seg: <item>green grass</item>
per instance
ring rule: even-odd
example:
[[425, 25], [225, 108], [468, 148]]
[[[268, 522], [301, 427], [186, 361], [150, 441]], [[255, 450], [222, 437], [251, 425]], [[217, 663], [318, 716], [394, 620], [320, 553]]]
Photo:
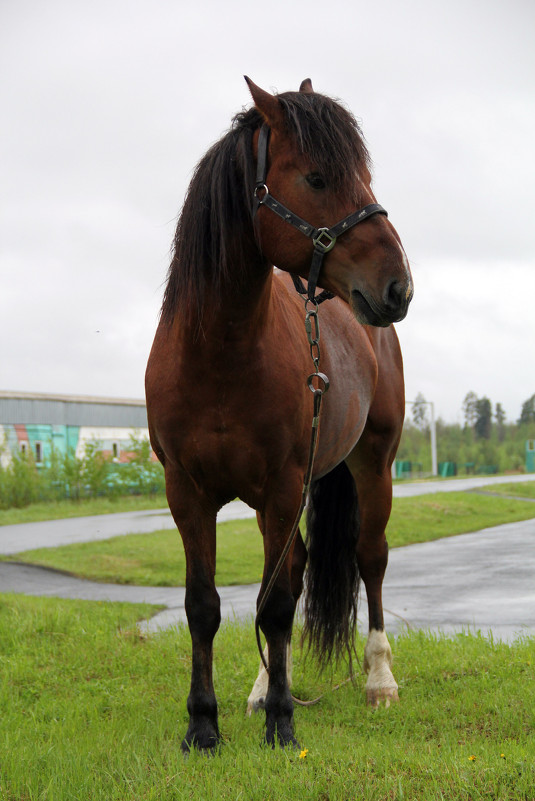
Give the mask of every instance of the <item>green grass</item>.
[[[397, 547], [475, 531], [509, 522], [535, 518], [535, 506], [528, 501], [477, 493], [469, 492], [439, 493], [411, 498], [394, 498], [392, 515], [387, 530], [388, 541], [391, 547]], [[527, 485], [523, 484], [513, 486], [524, 487]]]
[[[29, 551], [3, 558], [12, 561], [21, 561], [61, 569], [89, 579], [106, 582], [162, 586], [183, 585], [185, 578], [185, 560], [179, 534], [173, 530], [152, 533], [122, 536], [103, 541]], [[468, 532], [503, 523], [535, 517], [535, 504], [525, 501], [466, 492], [454, 493], [440, 493], [412, 498], [394, 499], [393, 511], [387, 534], [391, 548]], [[260, 582], [263, 568], [262, 540], [255, 521], [251, 519], [218, 524], [217, 581], [220, 586]]]
[[[399, 637], [394, 644], [395, 674], [400, 686], [400, 704], [373, 712], [365, 706], [363, 677], [327, 696], [316, 707], [295, 709], [296, 735], [307, 754], [262, 748], [263, 716], [245, 717], [246, 699], [259, 666], [252, 625], [224, 625], [215, 640], [215, 682], [220, 708], [220, 723], [225, 745], [212, 760], [195, 754], [184, 761], [179, 744], [187, 726], [186, 699], [189, 686], [190, 660], [189, 634], [183, 627], [147, 638], [139, 637], [134, 624], [148, 607], [28, 598], [3, 594], [0, 598], [0, 796], [3, 801], [142, 801], [216, 800], [276, 801], [283, 799], [326, 801], [401, 799], [419, 801], [482, 799], [526, 801], [533, 798], [535, 782], [535, 685], [533, 678], [535, 639], [523, 639], [510, 646], [470, 634], [447, 638], [414, 633]], [[318, 679], [314, 663], [305, 663], [298, 648], [294, 655], [294, 691], [303, 698], [310, 697], [346, 677], [345, 665]]]
[[[24, 562], [60, 569], [91, 580], [148, 586], [183, 586], [185, 581], [185, 558], [181, 540], [177, 530], [166, 530], [152, 533], [120, 536], [101, 541], [27, 551], [8, 557], [0, 557], [0, 560]], [[227, 585], [260, 582], [262, 576], [263, 566], [262, 539], [255, 520], [238, 520], [218, 525], [218, 542], [217, 583], [222, 586]]]
[[164, 494], [154, 496], [144, 495], [133, 495], [114, 498], [106, 497], [91, 499], [82, 499], [75, 501], [66, 500], [35, 503], [23, 508], [12, 508], [0, 511], [0, 526], [13, 524], [105, 514], [154, 509], [167, 508], [167, 501]]
[[481, 493], [487, 492], [490, 494], [506, 495], [535, 500], [535, 481], [530, 482], [510, 483], [499, 484], [481, 488], [477, 491]]

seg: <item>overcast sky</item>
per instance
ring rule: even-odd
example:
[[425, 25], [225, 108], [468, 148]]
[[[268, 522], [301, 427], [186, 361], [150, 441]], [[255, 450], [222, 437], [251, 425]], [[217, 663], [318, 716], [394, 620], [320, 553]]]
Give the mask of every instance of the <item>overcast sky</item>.
[[144, 369], [156, 325], [175, 224], [193, 168], [208, 146], [228, 128], [232, 116], [250, 102], [243, 74], [270, 91], [296, 90], [304, 77], [311, 77], [316, 90], [342, 99], [361, 122], [374, 162], [374, 191], [399, 232], [412, 265], [416, 293], [407, 319], [397, 326], [404, 353], [408, 399], [422, 392], [446, 421], [461, 421], [462, 398], [471, 390], [503, 404], [509, 421], [518, 418], [522, 402], [535, 392], [535, 3], [531, 0], [384, 0], [380, 2], [299, 0], [194, 0], [1, 0], [0, 13], [0, 389], [142, 398]]

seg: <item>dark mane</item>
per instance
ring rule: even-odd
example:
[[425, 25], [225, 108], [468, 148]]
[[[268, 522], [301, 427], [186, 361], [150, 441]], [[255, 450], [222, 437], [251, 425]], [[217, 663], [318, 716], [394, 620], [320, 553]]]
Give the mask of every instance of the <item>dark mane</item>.
[[370, 158], [357, 122], [351, 113], [339, 103], [328, 97], [317, 93], [289, 92], [278, 96], [279, 101], [283, 107], [290, 135], [297, 143], [302, 153], [307, 155], [315, 169], [327, 178], [329, 184], [336, 192], [353, 194], [355, 185], [355, 175], [360, 173], [363, 165], [370, 168]]
[[[171, 323], [178, 309], [190, 321], [200, 321], [207, 294], [217, 298], [222, 287], [231, 281], [237, 285], [244, 279], [253, 234], [252, 199], [255, 180], [255, 167], [252, 156], [252, 140], [254, 132], [263, 121], [259, 112], [253, 108], [235, 115], [231, 129], [203, 156], [194, 172], [179, 219], [175, 235], [173, 252], [161, 312], [162, 322]], [[369, 156], [356, 120], [343, 106], [326, 96], [314, 93], [288, 92], [277, 96], [284, 112], [288, 133], [318, 172], [328, 177], [329, 185], [337, 192], [354, 193], [355, 176], [364, 165], [369, 166]]]

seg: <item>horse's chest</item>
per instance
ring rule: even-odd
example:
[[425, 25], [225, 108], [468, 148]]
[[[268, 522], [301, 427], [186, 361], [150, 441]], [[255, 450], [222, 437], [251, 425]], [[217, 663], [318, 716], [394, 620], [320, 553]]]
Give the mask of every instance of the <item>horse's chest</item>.
[[189, 474], [200, 480], [208, 475], [218, 477], [218, 481], [234, 481], [235, 476], [247, 475], [254, 481], [261, 481], [266, 472], [272, 470], [274, 464], [285, 462], [289, 450], [293, 448], [299, 433], [292, 424], [297, 417], [294, 405], [287, 417], [278, 409], [276, 399], [273, 405], [266, 403], [265, 390], [261, 390], [260, 395], [251, 389], [244, 380], [238, 393], [230, 393], [228, 387], [220, 386], [218, 391], [209, 397], [191, 393], [188, 398], [176, 404], [175, 413], [168, 421], [162, 437], [167, 443], [167, 447]]

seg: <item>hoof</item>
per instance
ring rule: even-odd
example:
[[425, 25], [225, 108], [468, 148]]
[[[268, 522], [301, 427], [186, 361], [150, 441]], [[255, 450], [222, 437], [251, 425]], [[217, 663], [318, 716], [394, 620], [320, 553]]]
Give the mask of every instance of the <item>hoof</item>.
[[366, 691], [367, 704], [373, 708], [379, 708], [383, 702], [386, 708], [388, 708], [392, 702], [398, 702], [399, 698], [397, 686], [392, 688], [368, 689]]
[[221, 744], [219, 741], [214, 745], [201, 747], [196, 743], [190, 744], [184, 739], [181, 746], [183, 757], [187, 760], [192, 752], [196, 752], [202, 756], [213, 757], [220, 752]]
[[279, 718], [278, 723], [272, 718], [266, 720], [266, 724], [265, 743], [273, 748], [278, 744], [281, 748], [300, 748], [299, 744], [294, 734], [293, 722], [291, 718], [285, 720]]
[[286, 737], [281, 737], [278, 733], [276, 737], [270, 737], [266, 736], [264, 740], [264, 745], [273, 749], [278, 745], [280, 747], [285, 749], [288, 748], [296, 750], [301, 750], [301, 747], [298, 741], [293, 735]]
[[221, 746], [221, 739], [219, 733], [212, 729], [198, 732], [189, 731], [181, 744], [181, 749], [184, 755], [188, 757], [192, 751], [208, 756], [214, 756], [219, 750]]
[[251, 716], [253, 712], [257, 713], [260, 711], [265, 709], [265, 696], [255, 697], [251, 695], [248, 700], [247, 709], [247, 716]]
[[391, 671], [392, 655], [389, 643], [384, 631], [371, 630], [365, 648], [363, 669], [368, 673], [368, 679], [366, 685], [366, 695], [368, 704], [374, 708], [378, 708], [383, 702], [387, 709], [393, 701], [398, 701], [398, 686]]

